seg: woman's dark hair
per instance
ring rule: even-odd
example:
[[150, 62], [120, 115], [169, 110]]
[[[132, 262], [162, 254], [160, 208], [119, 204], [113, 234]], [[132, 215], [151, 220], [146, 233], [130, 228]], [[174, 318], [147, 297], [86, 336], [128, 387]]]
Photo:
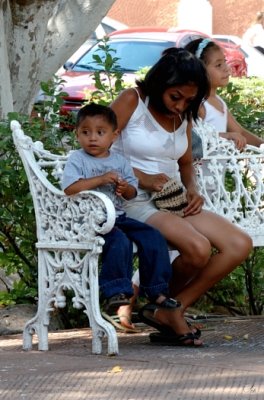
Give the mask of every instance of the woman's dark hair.
[[115, 112], [109, 107], [103, 105], [92, 103], [90, 103], [81, 108], [78, 112], [76, 122], [76, 128], [78, 128], [79, 124], [87, 117], [101, 116], [112, 126], [113, 130], [116, 130], [118, 126], [117, 122], [117, 118]]
[[190, 85], [195, 85], [198, 89], [197, 95], [183, 114], [189, 119], [192, 117], [195, 121], [198, 117], [198, 110], [202, 101], [209, 96], [210, 90], [210, 85], [206, 70], [202, 62], [197, 59], [192, 53], [180, 48], [169, 48], [164, 51], [161, 58], [159, 60], [148, 72], [143, 80], [137, 80], [136, 82], [138, 86], [142, 91], [144, 95], [149, 96], [149, 102], [152, 107], [159, 112], [168, 113], [167, 109], [163, 102], [163, 93], [169, 88], [177, 86]]
[[[188, 43], [184, 48], [186, 50], [197, 56], [197, 54], [199, 46], [201, 46], [203, 47], [202, 48], [199, 52], [199, 59], [204, 62], [205, 65], [208, 64], [208, 58], [212, 50], [217, 50], [222, 49], [217, 43], [212, 40], [205, 38], [199, 38]], [[202, 45], [204, 41], [205, 42], [205, 46], [202, 46]]]

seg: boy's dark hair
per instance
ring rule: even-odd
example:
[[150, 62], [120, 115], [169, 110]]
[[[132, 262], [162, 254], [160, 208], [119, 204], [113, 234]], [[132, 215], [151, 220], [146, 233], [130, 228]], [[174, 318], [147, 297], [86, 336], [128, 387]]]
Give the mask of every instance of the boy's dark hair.
[[83, 120], [87, 117], [102, 116], [112, 127], [115, 131], [118, 127], [116, 114], [115, 113], [111, 108], [104, 105], [97, 104], [93, 103], [90, 103], [81, 108], [78, 112], [76, 120], [76, 128], [79, 128], [78, 127]]
[[[213, 50], [217, 50], [222, 49], [217, 43], [212, 40], [210, 40], [202, 50], [200, 54], [199, 59], [203, 61], [206, 65], [208, 62], [208, 57], [212, 49]], [[198, 49], [199, 45], [203, 42], [204, 38], [198, 38], [200, 39], [196, 39], [188, 43], [185, 47], [185, 49], [195, 55]]]
[[202, 62], [197, 59], [194, 55], [182, 48], [168, 48], [163, 53], [160, 59], [148, 72], [143, 80], [137, 80], [136, 82], [139, 87], [146, 96], [149, 96], [149, 102], [153, 108], [159, 112], [168, 113], [168, 111], [163, 102], [163, 95], [166, 90], [171, 87], [193, 84], [197, 86], [198, 90], [197, 95], [188, 107], [184, 114], [189, 119], [192, 117], [195, 121], [198, 117], [198, 110], [202, 101], [209, 96], [210, 90], [210, 84], [205, 67]]

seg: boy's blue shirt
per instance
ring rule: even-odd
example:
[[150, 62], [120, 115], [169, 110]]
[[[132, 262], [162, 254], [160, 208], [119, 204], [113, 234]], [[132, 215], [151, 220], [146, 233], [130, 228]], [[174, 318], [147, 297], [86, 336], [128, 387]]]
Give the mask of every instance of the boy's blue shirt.
[[[70, 154], [65, 166], [62, 181], [62, 189], [64, 190], [69, 186], [79, 180], [90, 178], [102, 175], [110, 171], [115, 171], [123, 179], [124, 179], [137, 190], [138, 186], [138, 181], [134, 174], [133, 170], [126, 158], [119, 154], [114, 152], [110, 152], [108, 157], [102, 158], [94, 157], [86, 153], [83, 149], [79, 149]], [[107, 184], [94, 189], [107, 195], [112, 201], [116, 209], [117, 215], [124, 213], [124, 200], [122, 197], [116, 196], [115, 191], [116, 188], [114, 184]]]

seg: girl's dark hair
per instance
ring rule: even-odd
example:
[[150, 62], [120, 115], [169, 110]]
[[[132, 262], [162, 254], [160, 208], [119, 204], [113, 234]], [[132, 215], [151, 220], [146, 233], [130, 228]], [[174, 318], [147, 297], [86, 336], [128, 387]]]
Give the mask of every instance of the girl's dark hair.
[[77, 115], [76, 124], [76, 128], [79, 128], [78, 127], [83, 120], [87, 117], [101, 116], [112, 126], [113, 130], [116, 130], [118, 126], [117, 122], [117, 118], [115, 112], [109, 107], [102, 105], [93, 103], [89, 103], [91, 104], [86, 105], [79, 110]]
[[[211, 50], [217, 50], [222, 49], [217, 43], [212, 40], [211, 40], [205, 45], [207, 46], [203, 47], [201, 52], [200, 53], [199, 59], [205, 63], [205, 65], [208, 64], [208, 58], [210, 54]], [[209, 39], [202, 38], [198, 38], [200, 39], [196, 39], [188, 43], [184, 48], [188, 51], [195, 55], [196, 55], [200, 44], [205, 40], [209, 41], [207, 40]]]
[[148, 72], [143, 80], [137, 80], [136, 83], [145, 96], [149, 96], [149, 103], [156, 111], [164, 113], [169, 113], [163, 102], [163, 94], [168, 88], [192, 84], [198, 87], [198, 91], [196, 97], [192, 101], [182, 116], [187, 116], [188, 120], [192, 117], [195, 121], [198, 117], [198, 110], [202, 101], [209, 96], [210, 90], [210, 85], [205, 66], [192, 54], [185, 49], [177, 48], [169, 48], [164, 51], [161, 58], [159, 60]]

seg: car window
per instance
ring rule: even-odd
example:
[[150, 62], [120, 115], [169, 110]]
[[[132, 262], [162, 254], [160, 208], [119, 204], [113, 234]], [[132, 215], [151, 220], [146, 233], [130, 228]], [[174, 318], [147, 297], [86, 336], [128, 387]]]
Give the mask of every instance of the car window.
[[[117, 40], [109, 43], [111, 49], [112, 49], [116, 52], [111, 55], [118, 58], [118, 63], [121, 71], [128, 71], [135, 72], [147, 66], [152, 66], [160, 57], [162, 53], [166, 48], [175, 46], [175, 42], [163, 41], [145, 41], [127, 40], [117, 41]], [[78, 71], [97, 70], [103, 68], [99, 67], [93, 58], [93, 55], [97, 55], [104, 58], [104, 52], [96, 44], [81, 58], [77, 62], [71, 70]]]

